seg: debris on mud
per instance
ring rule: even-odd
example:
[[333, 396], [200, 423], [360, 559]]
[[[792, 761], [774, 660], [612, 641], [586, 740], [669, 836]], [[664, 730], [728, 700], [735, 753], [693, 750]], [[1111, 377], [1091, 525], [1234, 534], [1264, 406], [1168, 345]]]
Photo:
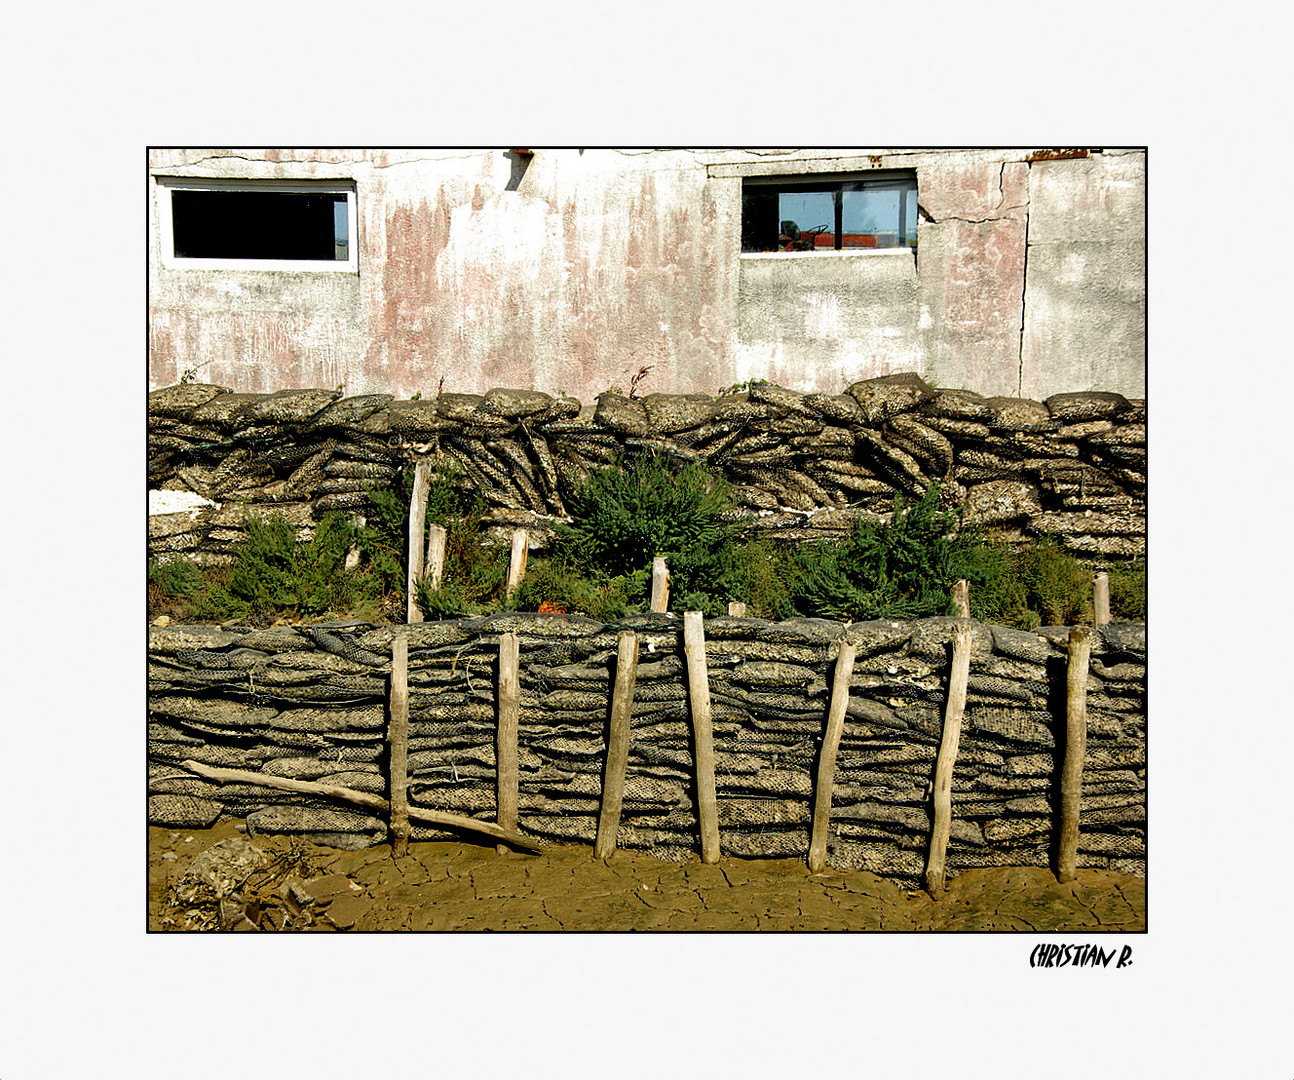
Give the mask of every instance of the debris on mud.
[[196, 856], [183, 875], [167, 892], [168, 913], [160, 917], [162, 929], [194, 931], [237, 931], [343, 929], [352, 927], [360, 910], [353, 902], [365, 888], [341, 874], [324, 872], [300, 840], [289, 840], [285, 850], [265, 850], [240, 833], [218, 842]]

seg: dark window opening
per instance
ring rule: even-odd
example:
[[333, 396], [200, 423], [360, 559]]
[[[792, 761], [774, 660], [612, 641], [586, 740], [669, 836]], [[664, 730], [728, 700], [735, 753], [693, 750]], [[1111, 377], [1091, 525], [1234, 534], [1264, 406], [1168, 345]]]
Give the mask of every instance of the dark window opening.
[[345, 261], [349, 258], [347, 195], [335, 192], [308, 193], [279, 191], [212, 190], [176, 190], [171, 191], [174, 252], [176, 258], [325, 261]]
[[826, 178], [783, 177], [751, 178], [743, 182], [742, 211], [742, 248], [743, 252], [810, 251], [876, 248], [915, 248], [917, 235], [916, 178], [911, 174], [887, 174], [864, 177]]

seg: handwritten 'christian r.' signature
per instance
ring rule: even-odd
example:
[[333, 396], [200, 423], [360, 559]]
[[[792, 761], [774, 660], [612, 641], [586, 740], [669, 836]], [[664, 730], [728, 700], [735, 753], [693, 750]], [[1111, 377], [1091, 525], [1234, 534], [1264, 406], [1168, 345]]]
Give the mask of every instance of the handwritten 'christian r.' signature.
[[[1057, 968], [1071, 966], [1076, 968], [1089, 967], [1109, 967], [1116, 954], [1114, 949], [1105, 949], [1090, 944], [1076, 945], [1067, 945], [1040, 943], [1030, 953], [1030, 967]], [[1118, 954], [1117, 970], [1132, 965], [1132, 947], [1125, 944]]]

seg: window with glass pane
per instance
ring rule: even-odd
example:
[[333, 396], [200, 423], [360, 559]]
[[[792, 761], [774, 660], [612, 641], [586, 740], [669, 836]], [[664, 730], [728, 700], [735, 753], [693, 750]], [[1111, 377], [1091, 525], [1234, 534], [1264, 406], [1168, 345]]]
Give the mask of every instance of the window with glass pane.
[[802, 252], [875, 248], [915, 248], [917, 235], [916, 174], [879, 174], [811, 179], [801, 177], [749, 178], [743, 183], [742, 250], [749, 252]]
[[317, 261], [346, 261], [349, 256], [348, 244], [347, 195], [335, 192], [309, 193], [286, 191], [208, 190], [175, 190], [170, 193], [175, 258]]

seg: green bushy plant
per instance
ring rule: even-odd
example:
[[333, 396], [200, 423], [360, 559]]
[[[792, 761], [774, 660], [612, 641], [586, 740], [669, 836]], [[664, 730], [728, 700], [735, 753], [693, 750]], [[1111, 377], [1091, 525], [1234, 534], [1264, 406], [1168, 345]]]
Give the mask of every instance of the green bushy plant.
[[532, 560], [511, 604], [514, 610], [537, 611], [541, 609], [583, 613], [605, 622], [612, 622], [625, 615], [642, 611], [649, 575], [645, 569], [626, 575], [610, 575], [582, 572], [560, 557]]
[[165, 566], [150, 565], [150, 607], [163, 597], [180, 601], [180, 608], [170, 607], [176, 614], [201, 620], [262, 619], [274, 616], [317, 616], [327, 614], [363, 614], [376, 612], [377, 587], [370, 575], [345, 569], [346, 556], [355, 542], [356, 529], [342, 513], [325, 514], [308, 540], [297, 540], [296, 529], [280, 515], [264, 517], [249, 515], [244, 519], [246, 538], [236, 549], [230, 566], [202, 568], [183, 560]]
[[[551, 556], [533, 559], [517, 594], [505, 598], [508, 546], [479, 540], [484, 499], [443, 465], [433, 473], [422, 542], [433, 522], [447, 528], [446, 558], [441, 587], [433, 590], [426, 578], [418, 584], [417, 599], [428, 617], [452, 617], [498, 609], [578, 611], [607, 622], [647, 609], [652, 557], [665, 556], [671, 573], [671, 610], [724, 614], [729, 601], [742, 600], [751, 616], [780, 620], [798, 614], [851, 620], [943, 614], [951, 609], [950, 589], [958, 577], [969, 580], [972, 614], [983, 621], [1029, 629], [1091, 620], [1091, 570], [1049, 538], [1021, 548], [986, 541], [943, 505], [936, 486], [910, 507], [897, 499], [890, 522], [860, 518], [845, 540], [791, 546], [752, 534], [735, 512], [730, 487], [699, 463], [681, 464], [661, 456], [640, 455], [594, 472], [569, 501], [573, 522], [559, 529]], [[228, 567], [201, 567], [185, 559], [148, 562], [149, 611], [205, 621], [333, 614], [400, 621], [404, 619], [409, 507], [414, 471], [407, 469], [398, 483], [368, 489], [372, 510], [361, 527], [338, 513], [326, 515], [309, 541], [297, 541], [294, 528], [280, 517], [246, 519], [246, 539]], [[1112, 615], [1119, 620], [1146, 618], [1146, 566], [1144, 560], [1109, 569]], [[358, 567], [345, 569], [347, 553], [359, 549]]]
[[[408, 524], [414, 480], [414, 469], [405, 468], [397, 484], [390, 485], [369, 485], [366, 492], [372, 510], [358, 536], [362, 556], [371, 573], [379, 580], [383, 594], [394, 611], [403, 608], [407, 574], [408, 542]], [[422, 540], [424, 552], [428, 528], [435, 523], [451, 531], [467, 522], [474, 537], [476, 523], [485, 507], [479, 492], [469, 495], [464, 491], [458, 474], [443, 462], [432, 470]]]
[[1016, 559], [1017, 571], [1027, 590], [1029, 608], [1039, 614], [1042, 625], [1068, 625], [1092, 621], [1092, 573], [1073, 556], [1064, 551], [1054, 539], [1046, 538], [1022, 550]]
[[1017, 557], [1007, 545], [980, 541], [971, 545], [965, 553], [962, 576], [968, 581], [972, 617], [985, 622], [1023, 629], [1033, 629], [1041, 624], [1040, 617], [1029, 608], [1029, 592], [1025, 581], [1019, 573]]
[[1140, 559], [1127, 566], [1115, 567], [1108, 570], [1111, 612], [1113, 618], [1124, 620], [1144, 621], [1147, 616], [1147, 567], [1144, 559]]
[[947, 613], [950, 606], [950, 587], [971, 568], [970, 553], [978, 540], [971, 531], [959, 531], [959, 514], [941, 509], [939, 487], [933, 484], [915, 505], [907, 506], [897, 497], [890, 522], [859, 518], [845, 543], [817, 542], [797, 554], [799, 577], [793, 604], [802, 614], [854, 620], [894, 617], [920, 617]]
[[[982, 544], [977, 552], [979, 573], [966, 575], [971, 584], [972, 615], [985, 621], [1031, 630], [1041, 625], [1071, 625], [1082, 622], [1090, 623], [1094, 615], [1092, 596], [1093, 569], [1062, 548], [1054, 539], [1046, 538], [1014, 551], [1003, 545]], [[1144, 561], [1128, 566], [1109, 569], [1112, 616], [1118, 619], [1144, 619], [1146, 615]]]
[[366, 491], [372, 511], [365, 515], [365, 523], [359, 531], [359, 542], [364, 563], [372, 574], [385, 601], [396, 611], [403, 603], [406, 580], [405, 558], [409, 501], [404, 489], [411, 486], [411, 477], [407, 483], [391, 487], [369, 486]]
[[446, 557], [440, 585], [433, 588], [430, 576], [425, 576], [416, 584], [416, 600], [426, 614], [442, 618], [478, 614], [505, 606], [504, 593], [510, 557], [510, 546], [496, 542], [479, 543], [474, 526], [464, 518], [447, 528]]
[[148, 560], [147, 579], [150, 587], [155, 591], [159, 598], [176, 599], [188, 599], [205, 587], [205, 580], [201, 568], [188, 559], [180, 558], [164, 563], [154, 559]]
[[356, 529], [343, 513], [331, 512], [322, 517], [309, 540], [298, 541], [295, 528], [279, 514], [264, 518], [248, 515], [245, 520], [246, 541], [239, 546], [226, 581], [218, 583], [215, 600], [232, 609], [243, 605], [248, 613], [278, 613], [314, 616], [351, 611], [362, 602], [372, 599], [371, 582], [345, 569], [346, 556], [356, 538]]
[[739, 538], [723, 548], [721, 571], [717, 580], [721, 594], [718, 598], [719, 613], [726, 613], [728, 602], [734, 600], [746, 603], [747, 616], [778, 620], [788, 618], [795, 614], [794, 597], [801, 577], [794, 547], [779, 544], [766, 537]]
[[662, 455], [643, 455], [593, 471], [568, 501], [572, 522], [558, 531], [558, 550], [572, 568], [610, 578], [635, 579], [659, 556], [666, 558], [671, 578], [671, 608], [682, 611], [686, 597], [713, 583], [722, 568], [723, 550], [742, 531], [742, 523], [734, 519], [731, 489], [724, 479], [714, 476], [698, 461], [678, 467]]
[[[434, 524], [446, 529], [445, 563], [440, 588], [432, 589], [429, 578], [416, 583], [416, 598], [424, 613], [437, 617], [450, 617], [477, 612], [500, 600], [506, 575], [506, 554], [501, 568], [498, 545], [480, 545], [477, 525], [486, 507], [480, 492], [466, 490], [458, 471], [444, 462], [437, 462], [431, 473], [426, 512], [420, 543], [424, 551], [430, 527]], [[360, 550], [373, 575], [380, 581], [386, 609], [390, 617], [403, 620], [406, 603], [409, 517], [414, 480], [414, 469], [405, 469], [396, 485], [368, 487], [367, 492], [373, 511], [360, 535]]]

